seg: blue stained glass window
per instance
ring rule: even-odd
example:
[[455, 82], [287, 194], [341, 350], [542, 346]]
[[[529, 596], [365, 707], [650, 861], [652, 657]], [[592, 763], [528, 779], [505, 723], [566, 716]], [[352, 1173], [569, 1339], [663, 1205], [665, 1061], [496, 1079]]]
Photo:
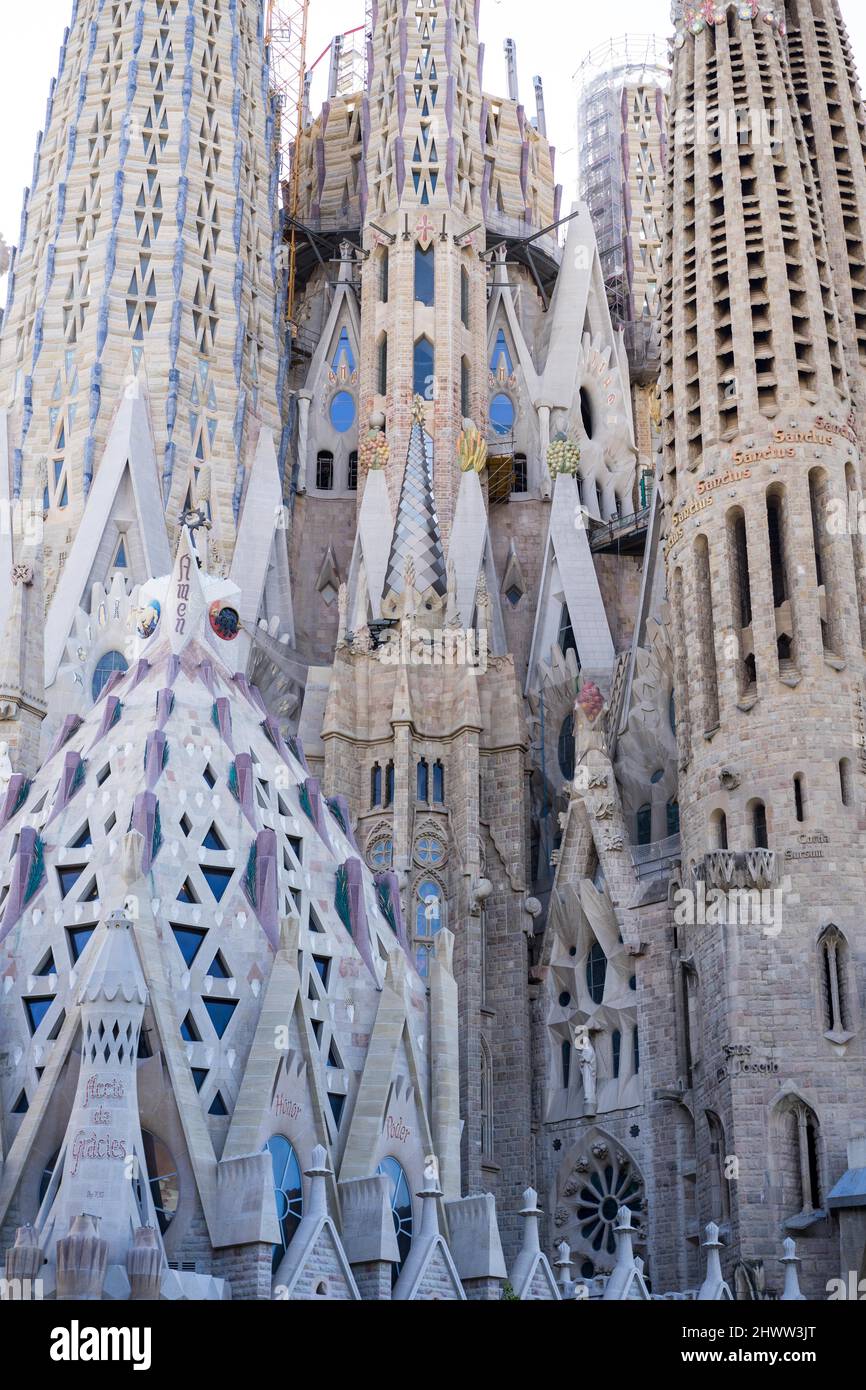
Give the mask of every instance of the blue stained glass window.
[[494, 374], [498, 371], [500, 364], [504, 365], [507, 376], [513, 375], [513, 362], [504, 332], [501, 327], [498, 332], [491, 360], [490, 369]]
[[351, 428], [355, 420], [356, 410], [354, 398], [348, 391], [338, 391], [331, 401], [330, 412], [331, 423], [338, 432], [345, 433]]
[[433, 345], [426, 337], [422, 337], [415, 345], [414, 350], [413, 373], [413, 393], [425, 399], [432, 399], [434, 374], [434, 352]]
[[413, 1233], [413, 1218], [411, 1194], [405, 1172], [395, 1158], [388, 1156], [379, 1164], [377, 1172], [386, 1176], [389, 1180], [391, 1209], [398, 1244], [399, 1258], [392, 1267], [392, 1287], [395, 1282], [411, 1248]]
[[350, 342], [347, 328], [343, 327], [341, 331], [334, 357], [332, 363], [333, 371], [338, 371], [341, 365], [345, 364], [350, 372], [355, 371], [356, 361]]
[[210, 1018], [218, 1037], [222, 1038], [226, 1031], [237, 1006], [237, 1001], [204, 998], [202, 1002]]
[[620, 1071], [621, 1047], [621, 1032], [615, 1029], [612, 1035], [612, 1050], [613, 1072], [614, 1078], [618, 1078]]
[[87, 944], [95, 931], [95, 924], [84, 927], [67, 929], [72, 958], [74, 963], [78, 961]]
[[276, 1212], [280, 1230], [280, 1243], [274, 1247], [273, 1268], [275, 1272], [303, 1216], [303, 1193], [300, 1167], [293, 1147], [283, 1135], [277, 1135], [269, 1139], [264, 1147], [270, 1153], [272, 1161]]
[[118, 651], [111, 651], [104, 654], [100, 659], [94, 671], [92, 682], [92, 693], [94, 700], [98, 698], [112, 674], [116, 671], [125, 672], [128, 668], [128, 664], [122, 653]]
[[503, 393], [499, 393], [491, 400], [489, 412], [491, 423], [496, 434], [506, 436], [512, 432], [515, 420], [515, 409], [510, 397]]
[[432, 306], [435, 301], [435, 270], [434, 249], [431, 244], [426, 250], [421, 247], [420, 243], [416, 243], [415, 252], [415, 300], [427, 306]]
[[212, 866], [202, 865], [202, 873], [218, 903], [225, 893], [234, 871], [229, 869], [216, 868]]
[[22, 1001], [25, 1008], [31, 1033], [35, 1033], [48, 1012], [54, 1001], [54, 995], [27, 998]]
[[202, 929], [171, 924], [173, 933], [186, 965], [191, 966], [197, 954], [206, 935], [206, 931]]

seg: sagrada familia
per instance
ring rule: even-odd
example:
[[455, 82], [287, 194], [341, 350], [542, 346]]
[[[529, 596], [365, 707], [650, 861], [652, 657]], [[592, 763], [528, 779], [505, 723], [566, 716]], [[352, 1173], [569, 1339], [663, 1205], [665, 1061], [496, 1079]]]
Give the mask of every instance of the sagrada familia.
[[[532, 115], [521, 102], [512, 44], [505, 96], [485, 89], [478, 0], [371, 0], [362, 82], [334, 82], [319, 113], [306, 112], [292, 155], [296, 210], [287, 216], [278, 155], [281, 119], [264, 0], [74, 0], [12, 260], [0, 347], [0, 1245], [3, 1297], [121, 1300], [820, 1299], [866, 1276], [866, 931], [866, 567], [860, 443], [866, 429], [866, 113], [838, 0], [675, 0], [663, 75], [592, 87], [583, 110], [583, 200], [562, 202], [538, 78]], [[612, 253], [598, 231], [612, 190], [623, 213]]]

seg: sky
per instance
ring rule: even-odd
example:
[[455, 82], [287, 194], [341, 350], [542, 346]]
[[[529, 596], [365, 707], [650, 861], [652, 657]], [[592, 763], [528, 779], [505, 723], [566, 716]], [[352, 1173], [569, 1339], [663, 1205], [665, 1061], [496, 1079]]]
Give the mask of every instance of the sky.
[[[564, 207], [569, 205], [576, 190], [576, 137], [577, 71], [586, 53], [622, 34], [667, 36], [671, 32], [669, 0], [531, 0], [481, 0], [481, 38], [487, 47], [483, 82], [487, 91], [505, 94], [504, 38], [513, 37], [516, 43], [521, 98], [534, 113], [532, 77], [540, 73], [544, 83], [548, 136], [557, 149], [556, 179], [564, 184]], [[4, 0], [3, 42], [0, 46], [0, 128], [4, 133], [2, 162], [0, 166], [0, 232], [10, 246], [18, 242], [23, 190], [30, 183], [37, 132], [42, 128], [50, 79], [56, 74], [60, 42], [72, 11], [72, 0], [40, 0], [24, 5]], [[316, 58], [335, 33], [364, 23], [364, 0], [311, 0], [308, 60]], [[866, 71], [866, 5], [863, 0], [841, 0], [861, 70]], [[317, 67], [312, 102], [314, 111], [323, 100], [328, 64], [326, 56]]]

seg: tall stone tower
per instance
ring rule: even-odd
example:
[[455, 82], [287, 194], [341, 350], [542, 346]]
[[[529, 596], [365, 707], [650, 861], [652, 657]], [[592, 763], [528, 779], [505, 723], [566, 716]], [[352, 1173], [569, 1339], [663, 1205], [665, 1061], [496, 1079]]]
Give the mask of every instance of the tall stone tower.
[[[829, 102], [813, 105], [814, 128], [805, 130], [796, 96], [810, 106], [801, 59], [812, 69], [817, 54], [797, 33], [793, 50], [798, 93], [791, 79], [782, 3], [704, 7], [677, 4], [664, 306], [665, 546], [674, 641], [682, 835], [682, 882], [674, 921], [684, 1066], [697, 1129], [699, 1191], [721, 1203], [738, 1259], [770, 1261], [782, 1233], [800, 1232], [808, 1290], [817, 1295], [833, 1268], [833, 1239], [826, 1201], [863, 1108], [864, 1077], [849, 1045], [858, 1026], [856, 976], [864, 961], [861, 925], [863, 755], [857, 732], [863, 698], [865, 622], [859, 556], [844, 521], [847, 491], [858, 487], [860, 452], [850, 423], [855, 292], [840, 239], [855, 181], [840, 179], [842, 155], [829, 164], [828, 233], [811, 155], [827, 167], [819, 146], [828, 125], [849, 130], [853, 164], [859, 105], [837, 53]], [[762, 895], [763, 917], [738, 912], [732, 888]], [[814, 10], [819, 28], [825, 6], [791, 6], [796, 18]], [[718, 889], [718, 912], [700, 906]]]
[[[6, 411], [12, 497], [29, 499], [45, 513], [45, 587], [52, 641], [47, 678], [53, 680], [79, 602], [87, 608], [92, 584], [105, 584], [116, 570], [136, 584], [167, 567], [158, 520], [164, 511], [172, 539], [182, 507], [203, 503], [212, 518], [211, 554], [230, 565], [253, 458], [264, 432], [279, 452], [281, 425], [281, 323], [275, 259], [277, 178], [271, 155], [274, 121], [260, 0], [76, 0], [34, 165], [0, 344], [0, 406]], [[133, 398], [144, 402], [131, 437], [122, 406]]]

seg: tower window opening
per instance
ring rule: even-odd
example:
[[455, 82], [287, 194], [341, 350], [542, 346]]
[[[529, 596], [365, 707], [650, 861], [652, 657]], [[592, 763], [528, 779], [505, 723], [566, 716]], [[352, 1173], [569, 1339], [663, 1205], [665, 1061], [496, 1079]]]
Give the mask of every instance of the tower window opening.
[[804, 800], [803, 779], [801, 775], [797, 774], [793, 779], [796, 818], [799, 823], [803, 822], [805, 818], [804, 811]]
[[322, 451], [317, 454], [316, 471], [316, 487], [320, 490], [332, 490], [334, 477], [334, 457], [332, 453], [327, 451]]
[[842, 802], [844, 806], [849, 807], [852, 805], [852, 788], [851, 761], [847, 758], [842, 758], [839, 763], [840, 793]]
[[754, 848], [768, 849], [768, 835], [766, 809], [765, 804], [761, 801], [755, 801], [752, 805], [752, 823]]
[[432, 245], [425, 250], [421, 247], [420, 243], [416, 243], [415, 252], [415, 287], [414, 292], [415, 300], [426, 306], [433, 306], [435, 302], [435, 268], [434, 249]]

